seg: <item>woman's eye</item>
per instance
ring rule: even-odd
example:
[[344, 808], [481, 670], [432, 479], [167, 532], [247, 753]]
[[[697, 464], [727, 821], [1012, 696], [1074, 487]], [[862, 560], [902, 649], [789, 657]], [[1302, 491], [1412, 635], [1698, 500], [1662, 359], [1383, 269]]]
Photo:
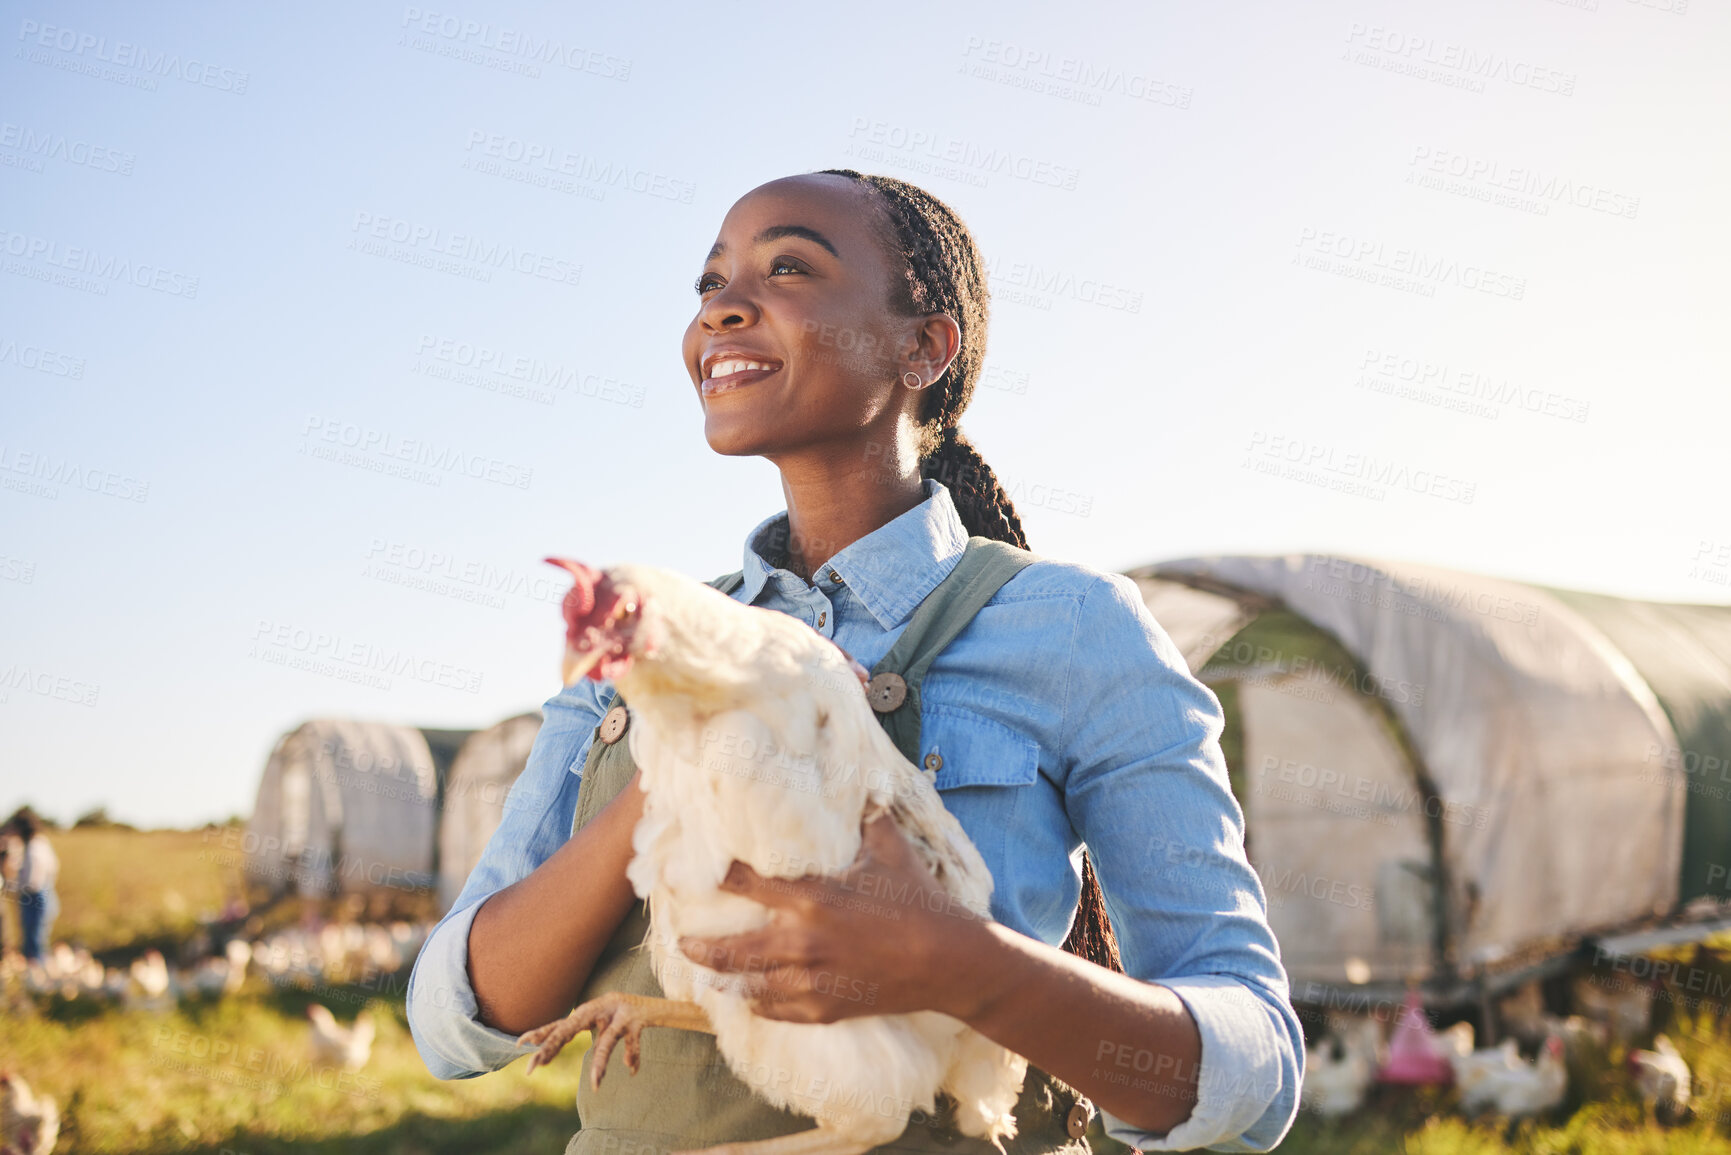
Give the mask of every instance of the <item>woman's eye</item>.
[[720, 279], [713, 273], [704, 273], [699, 276], [694, 285], [695, 291], [700, 295], [708, 291], [720, 288]]
[[792, 272], [801, 272], [805, 271], [796, 262], [786, 259], [776, 259], [771, 266], [771, 273], [772, 275], [783, 269]]

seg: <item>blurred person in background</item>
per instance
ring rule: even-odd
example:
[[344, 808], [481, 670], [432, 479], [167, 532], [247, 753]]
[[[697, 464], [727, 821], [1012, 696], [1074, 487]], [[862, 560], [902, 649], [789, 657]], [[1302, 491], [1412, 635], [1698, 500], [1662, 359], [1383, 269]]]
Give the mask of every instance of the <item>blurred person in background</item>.
[[41, 834], [39, 822], [33, 813], [27, 810], [15, 815], [12, 825], [22, 845], [16, 880], [23, 952], [26, 961], [40, 963], [45, 955], [53, 921], [59, 909], [55, 887], [59, 866], [57, 857], [45, 836]]
[[[10, 898], [23, 848], [12, 831], [13, 826], [9, 823], [0, 828], [0, 893]], [[0, 911], [0, 957], [5, 955], [7, 929], [5, 915]]]

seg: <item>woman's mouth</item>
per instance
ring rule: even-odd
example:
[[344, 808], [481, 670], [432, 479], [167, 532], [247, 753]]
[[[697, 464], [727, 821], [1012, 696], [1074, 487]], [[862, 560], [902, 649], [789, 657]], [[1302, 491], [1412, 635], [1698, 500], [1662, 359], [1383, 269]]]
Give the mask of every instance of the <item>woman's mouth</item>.
[[701, 383], [701, 394], [706, 397], [755, 383], [781, 370], [779, 364], [742, 358], [721, 358], [710, 365], [709, 374]]

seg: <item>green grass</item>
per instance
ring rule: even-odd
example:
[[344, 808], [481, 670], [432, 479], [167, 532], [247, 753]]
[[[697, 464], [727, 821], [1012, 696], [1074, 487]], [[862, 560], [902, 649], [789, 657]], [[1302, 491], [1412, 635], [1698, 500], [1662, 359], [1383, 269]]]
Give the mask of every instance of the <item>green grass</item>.
[[[244, 1155], [441, 1155], [558, 1153], [576, 1129], [575, 1097], [581, 1050], [573, 1046], [550, 1067], [525, 1078], [521, 1063], [478, 1079], [442, 1082], [427, 1073], [409, 1037], [401, 1000], [357, 988], [326, 989], [316, 995], [345, 1022], [369, 1004], [379, 1025], [371, 1061], [358, 1075], [310, 1068], [304, 1012], [314, 992], [275, 989], [255, 976], [240, 994], [224, 1000], [190, 1001], [168, 1013], [131, 1012], [87, 1001], [45, 1003], [35, 1015], [0, 1014], [0, 1067], [12, 1067], [60, 1102], [66, 1120], [57, 1153]], [[1279, 1150], [1290, 1155], [1731, 1155], [1731, 1043], [1703, 1016], [1663, 1022], [1696, 1074], [1697, 1117], [1684, 1127], [1667, 1130], [1647, 1122], [1621, 1071], [1619, 1049], [1577, 1084], [1561, 1117], [1510, 1125], [1498, 1120], [1467, 1121], [1451, 1111], [1452, 1092], [1384, 1090], [1353, 1118], [1330, 1123], [1303, 1112]], [[51, 833], [61, 858], [63, 914], [54, 935], [120, 957], [184, 938], [196, 928], [196, 916], [218, 908], [240, 879], [233, 860], [219, 853], [221, 833], [86, 829]], [[1097, 1123], [1091, 1137], [1098, 1152], [1127, 1150], [1101, 1138]], [[299, 912], [283, 910], [262, 921], [274, 924]]]
[[[96, 1017], [62, 1016], [54, 1006], [34, 1020], [5, 1020], [0, 1063], [25, 1074], [35, 1088], [55, 1096], [65, 1116], [59, 1153], [248, 1153], [372, 1152], [377, 1153], [558, 1152], [578, 1127], [574, 1103], [582, 1049], [572, 1048], [550, 1067], [525, 1078], [521, 1064], [479, 1079], [442, 1082], [428, 1074], [413, 1046], [399, 1000], [370, 1003], [379, 1028], [369, 1063], [358, 1074], [309, 1065], [307, 1051], [308, 1024], [299, 1011], [310, 998], [277, 994], [256, 978], [241, 995], [185, 1005], [177, 1011], [157, 1014], [111, 1009]], [[340, 1020], [349, 1021], [361, 1006], [338, 991], [324, 997]]]

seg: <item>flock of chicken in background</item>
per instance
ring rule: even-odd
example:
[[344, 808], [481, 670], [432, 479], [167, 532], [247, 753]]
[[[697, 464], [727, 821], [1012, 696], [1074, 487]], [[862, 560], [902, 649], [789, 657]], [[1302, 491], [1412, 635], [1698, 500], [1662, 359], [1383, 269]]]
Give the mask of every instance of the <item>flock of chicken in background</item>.
[[[0, 960], [0, 990], [15, 1000], [14, 991], [39, 999], [100, 1000], [137, 1012], [173, 1011], [184, 998], [222, 998], [240, 991], [250, 970], [276, 986], [306, 989], [328, 984], [368, 983], [380, 977], [406, 974], [433, 924], [397, 921], [387, 925], [331, 922], [314, 931], [295, 925], [251, 942], [241, 937], [230, 938], [220, 953], [210, 953], [211, 942], [207, 931], [195, 938], [188, 953], [199, 960], [185, 968], [171, 967], [160, 950], [151, 949], [134, 959], [127, 970], [105, 966], [86, 949], [58, 942], [43, 962], [26, 965], [22, 955], [9, 951]], [[59, 1135], [59, 1110], [54, 1098], [34, 1092], [24, 1077], [9, 1071], [0, 1073], [0, 1155], [49, 1155]], [[376, 1027], [371, 1011], [363, 1009], [347, 1027], [339, 1023], [328, 1008], [316, 1002], [308, 1006], [308, 1054], [312, 1063], [359, 1072], [369, 1060]], [[23, 1009], [14, 1000], [7, 1013]]]
[[[1611, 988], [1581, 974], [1573, 982], [1574, 1004], [1587, 1012], [1561, 1018], [1546, 1012], [1539, 984], [1532, 981], [1499, 1002], [1499, 1018], [1508, 1034], [1498, 1046], [1476, 1049], [1473, 1023], [1464, 1020], [1440, 1032], [1431, 1029], [1413, 993], [1386, 1038], [1381, 1021], [1373, 1014], [1330, 1012], [1323, 1037], [1307, 1048], [1302, 1105], [1328, 1119], [1348, 1115], [1361, 1109], [1375, 1084], [1456, 1087], [1461, 1111], [1470, 1116], [1492, 1113], [1512, 1120], [1552, 1112], [1563, 1104], [1571, 1082], [1608, 1054], [1612, 1038], [1627, 1047], [1647, 1031], [1655, 988], [1642, 982]], [[1662, 1033], [1655, 1036], [1652, 1050], [1630, 1048], [1625, 1065], [1649, 1119], [1669, 1127], [1690, 1118], [1691, 1072], [1670, 1039]], [[1520, 1047], [1538, 1048], [1532, 1062], [1521, 1057]]]

